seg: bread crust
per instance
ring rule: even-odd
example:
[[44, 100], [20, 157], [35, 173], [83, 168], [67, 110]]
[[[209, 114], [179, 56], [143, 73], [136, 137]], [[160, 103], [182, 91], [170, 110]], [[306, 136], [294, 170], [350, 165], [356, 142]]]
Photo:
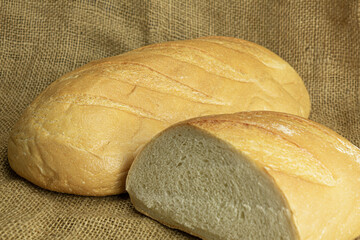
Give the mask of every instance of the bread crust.
[[161, 43], [143, 47], [118, 56], [107, 58], [92, 62], [63, 76], [43, 91], [25, 111], [13, 129], [8, 146], [8, 157], [10, 165], [20, 176], [46, 189], [67, 193], [94, 196], [118, 194], [125, 191], [125, 176], [138, 150], [157, 133], [174, 123], [190, 118], [212, 114], [237, 112], [247, 110], [271, 110], [287, 112], [308, 117], [310, 110], [309, 96], [302, 80], [292, 67], [274, 53], [258, 45], [239, 39], [224, 37], [206, 37], [198, 39]]

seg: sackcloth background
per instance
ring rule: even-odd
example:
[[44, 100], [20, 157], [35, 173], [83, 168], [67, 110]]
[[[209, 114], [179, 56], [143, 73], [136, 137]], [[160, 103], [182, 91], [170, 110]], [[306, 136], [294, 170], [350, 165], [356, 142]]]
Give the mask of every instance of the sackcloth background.
[[359, 147], [360, 139], [360, 0], [301, 0], [297, 1], [283, 0], [207, 0], [134, 0], [108, 1], [104, 0], [70, 1], [0, 0], [0, 239], [193, 239], [190, 235], [164, 227], [158, 223], [137, 213], [131, 205], [127, 194], [107, 197], [85, 197], [56, 193], [41, 189], [16, 175], [10, 168], [7, 161], [7, 142], [10, 130], [28, 104], [48, 85], [64, 74], [95, 59], [116, 55], [148, 44], [173, 40], [188, 39], [209, 35], [233, 36], [255, 42], [266, 47], [279, 55], [293, 66], [303, 79], [311, 95], [312, 107], [311, 119], [323, 124], [338, 132]]

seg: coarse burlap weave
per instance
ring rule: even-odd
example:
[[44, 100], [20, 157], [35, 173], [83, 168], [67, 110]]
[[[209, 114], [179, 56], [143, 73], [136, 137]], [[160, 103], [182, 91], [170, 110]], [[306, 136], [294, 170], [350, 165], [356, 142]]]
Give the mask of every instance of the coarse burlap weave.
[[57, 193], [41, 189], [16, 175], [10, 168], [7, 161], [7, 142], [11, 128], [27, 105], [47, 86], [62, 75], [92, 60], [119, 54], [144, 45], [158, 42], [182, 39], [187, 39], [210, 35], [234, 36], [255, 42], [275, 52], [291, 64], [302, 77], [310, 93], [312, 102], [312, 113], [310, 118], [331, 128], [350, 140], [355, 145], [360, 146], [360, 2], [355, 0], [292, 1], [288, 0], [277, 1], [251, 0], [228, 1], [218, 0], [204, 1], [178, 0], [136, 0], [108, 1], [104, 0], [70, 1], [0, 0], [0, 157], [0, 239], [188, 239], [192, 237], [183, 233], [167, 228], [152, 220], [137, 213], [131, 205], [127, 194], [107, 197], [83, 197]]

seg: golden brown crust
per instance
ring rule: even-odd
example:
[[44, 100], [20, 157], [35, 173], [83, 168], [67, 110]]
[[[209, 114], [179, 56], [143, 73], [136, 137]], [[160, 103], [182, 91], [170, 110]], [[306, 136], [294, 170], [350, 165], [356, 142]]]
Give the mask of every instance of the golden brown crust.
[[307, 117], [310, 111], [309, 96], [301, 79], [289, 65], [274, 53], [253, 43], [238, 39], [217, 37], [209, 37], [200, 39], [163, 43], [147, 46], [121, 55], [92, 62], [65, 75], [53, 83], [30, 105], [14, 128], [9, 143], [8, 156], [11, 167], [21, 176], [49, 190], [85, 195], [110, 195], [124, 192], [124, 177], [138, 149], [157, 133], [173, 123], [194, 117], [212, 114], [237, 112], [247, 110], [270, 110], [287, 112]]

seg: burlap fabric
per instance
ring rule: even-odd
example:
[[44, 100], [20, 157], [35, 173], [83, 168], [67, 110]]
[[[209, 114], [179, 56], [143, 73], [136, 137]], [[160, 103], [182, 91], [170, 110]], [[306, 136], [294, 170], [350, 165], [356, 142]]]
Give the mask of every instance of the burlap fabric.
[[41, 189], [18, 177], [9, 167], [7, 160], [7, 141], [11, 128], [27, 105], [48, 85], [62, 75], [92, 60], [115, 55], [148, 44], [165, 41], [194, 38], [207, 35], [219, 35], [239, 37], [258, 43], [274, 51], [291, 64], [303, 78], [313, 100], [311, 119], [326, 125], [344, 136], [356, 145], [360, 145], [360, 2], [351, 0], [307, 1], [269, 1], [257, 0], [229, 1], [217, 0], [207, 1], [137, 0], [107, 1], [103, 0], [73, 1], [42, 1], [0, 0], [0, 111], [0, 152], [1, 156], [0, 169], [0, 239], [190, 239], [189, 235], [169, 229], [150, 219], [139, 214], [132, 208], [127, 194], [108, 197], [84, 197], [55, 193]]

